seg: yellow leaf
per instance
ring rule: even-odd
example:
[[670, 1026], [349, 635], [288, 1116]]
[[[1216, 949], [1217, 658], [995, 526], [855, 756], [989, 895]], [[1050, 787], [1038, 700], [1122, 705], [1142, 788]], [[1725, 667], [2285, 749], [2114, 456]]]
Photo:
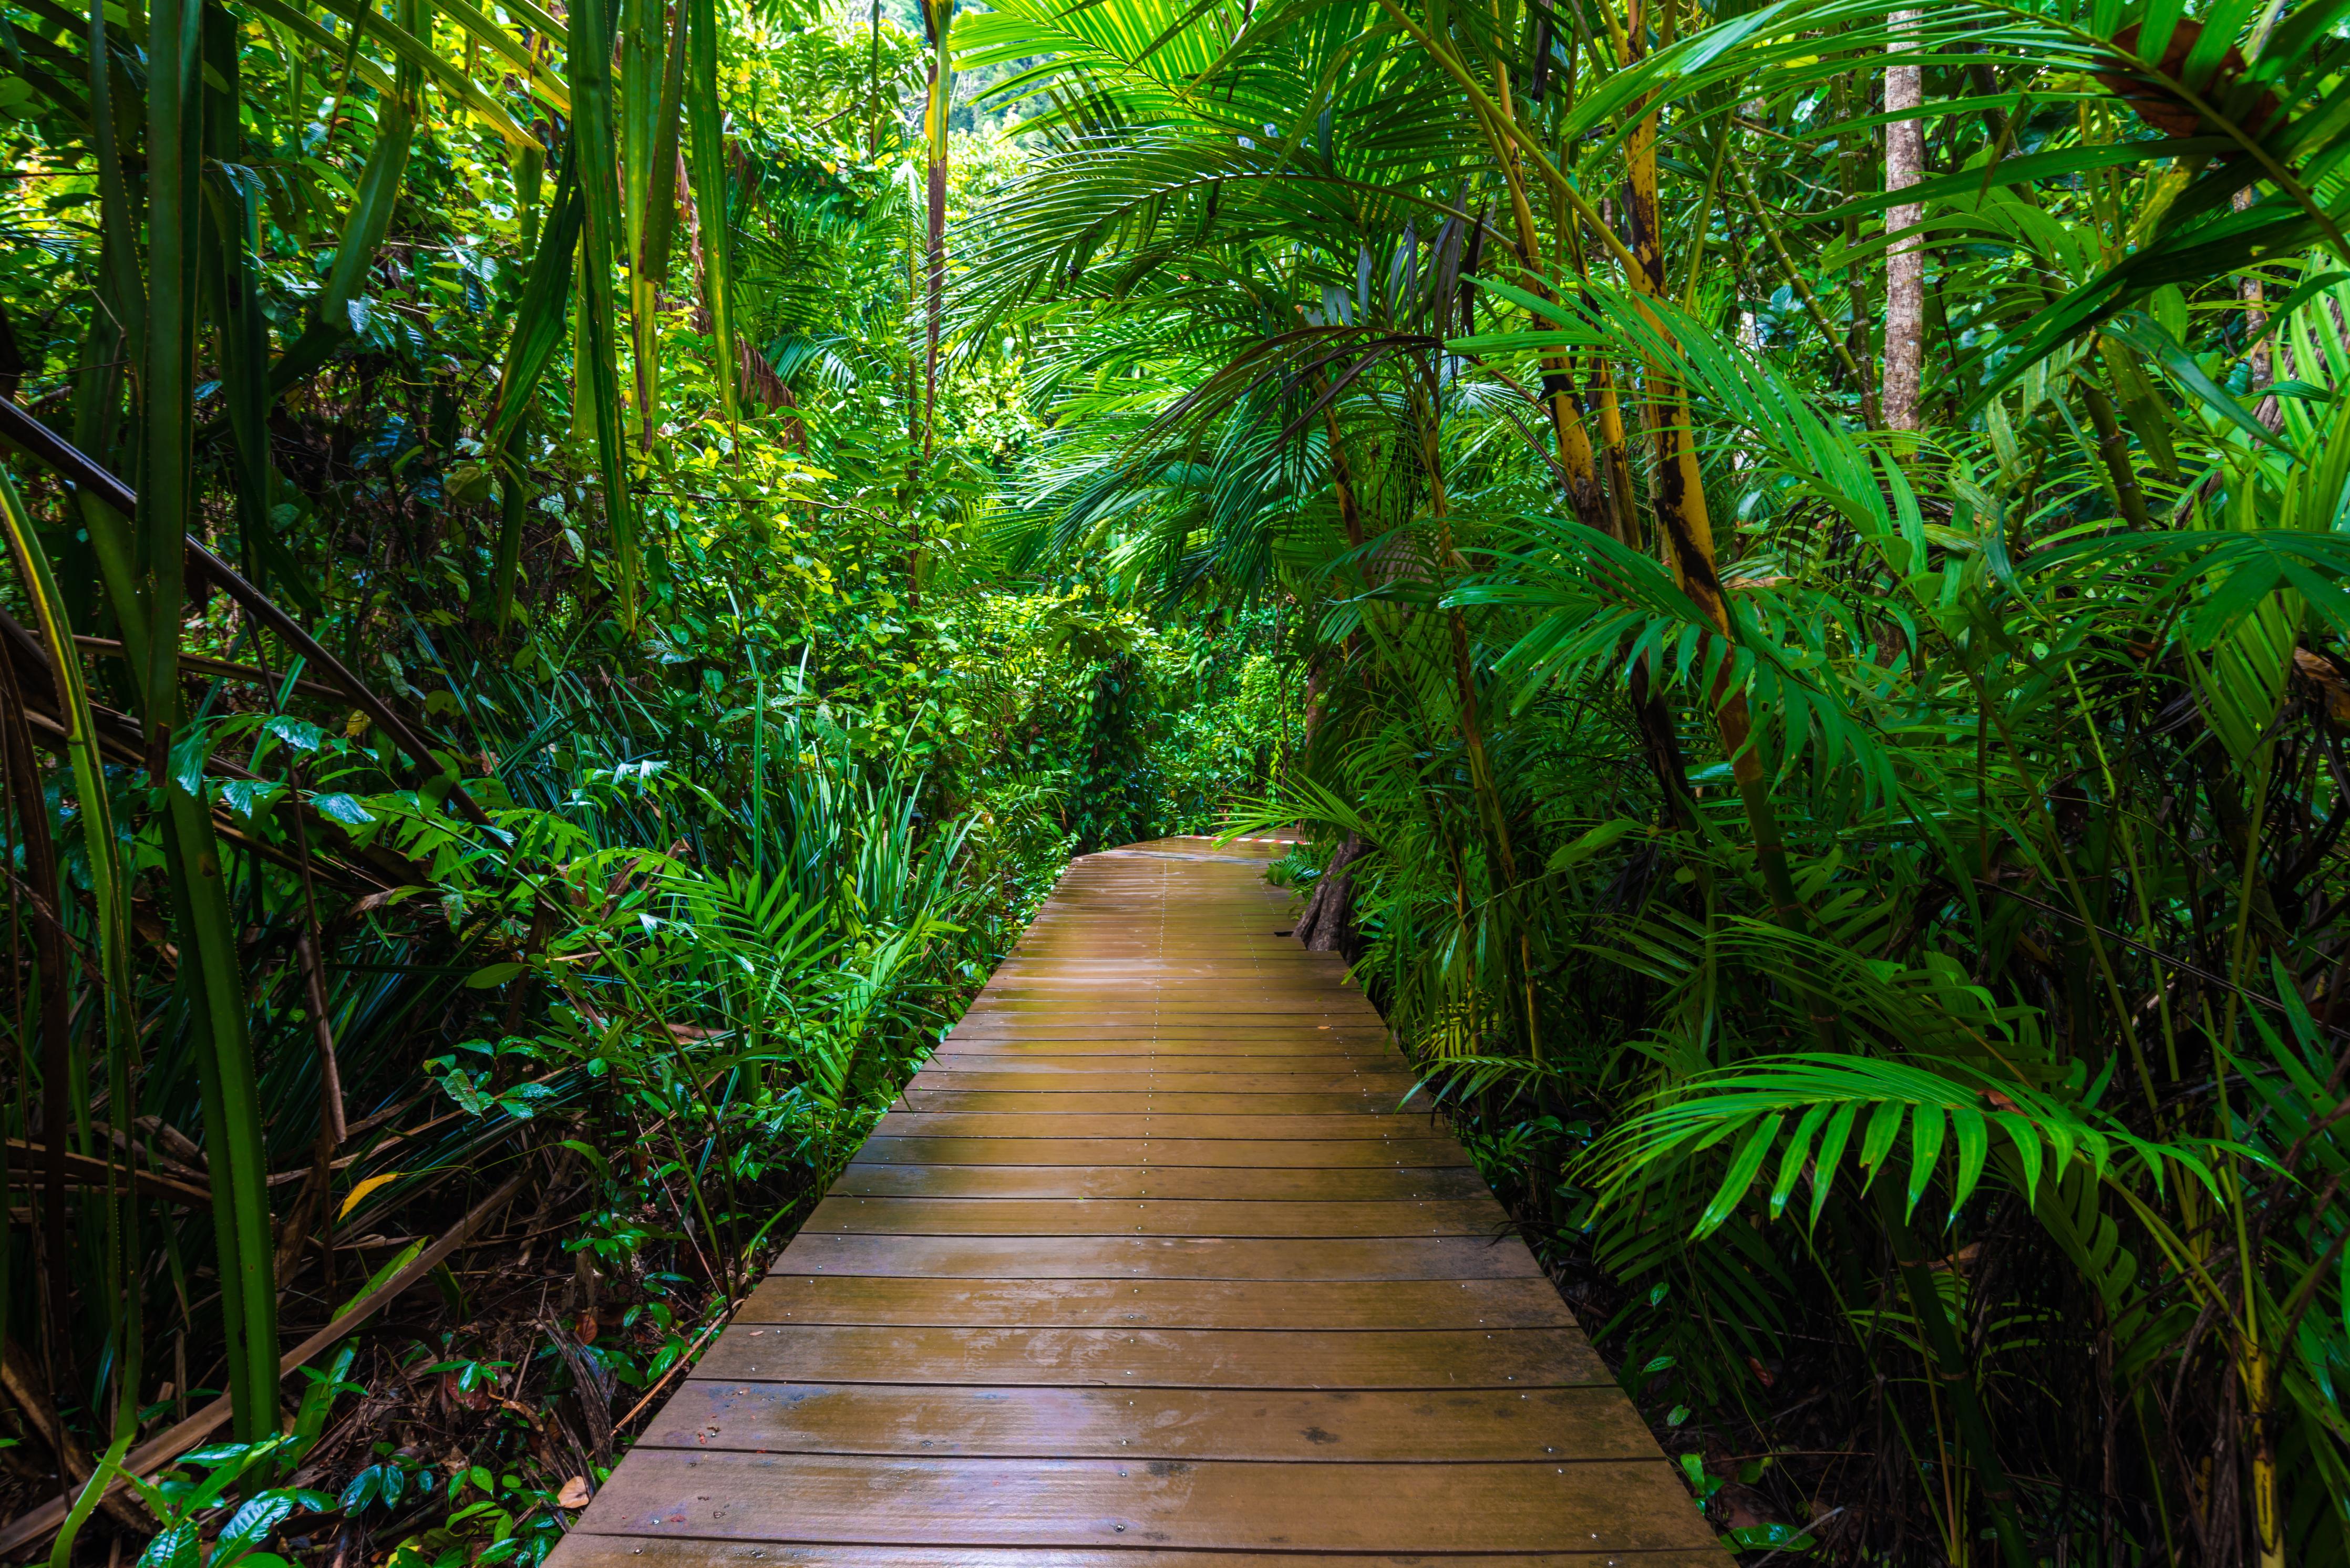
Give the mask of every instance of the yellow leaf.
[[346, 1220], [364, 1198], [376, 1189], [398, 1179], [406, 1173], [394, 1171], [373, 1176], [359, 1182], [346, 1198], [338, 1215], [338, 1220]]

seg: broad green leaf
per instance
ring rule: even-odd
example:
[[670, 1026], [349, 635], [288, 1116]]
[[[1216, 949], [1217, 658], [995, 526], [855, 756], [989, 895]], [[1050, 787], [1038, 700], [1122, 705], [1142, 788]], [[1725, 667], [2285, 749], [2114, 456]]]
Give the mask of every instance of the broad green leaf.
[[377, 818], [353, 795], [344, 793], [329, 793], [311, 795], [309, 804], [324, 816], [348, 826], [359, 826], [376, 822]]

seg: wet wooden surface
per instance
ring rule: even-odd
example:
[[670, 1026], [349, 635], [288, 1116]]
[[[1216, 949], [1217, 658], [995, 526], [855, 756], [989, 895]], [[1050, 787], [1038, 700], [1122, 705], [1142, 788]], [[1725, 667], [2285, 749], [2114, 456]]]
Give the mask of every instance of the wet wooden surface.
[[1458, 1146], [1409, 1095], [1413, 1076], [1335, 956], [1305, 952], [1286, 933], [1295, 905], [1260, 875], [1274, 847], [1170, 839], [1077, 861], [1012, 954], [558, 1547], [553, 1568], [1031, 1568], [1595, 1564], [1679, 1568], [1726, 1564], [1691, 1500]]

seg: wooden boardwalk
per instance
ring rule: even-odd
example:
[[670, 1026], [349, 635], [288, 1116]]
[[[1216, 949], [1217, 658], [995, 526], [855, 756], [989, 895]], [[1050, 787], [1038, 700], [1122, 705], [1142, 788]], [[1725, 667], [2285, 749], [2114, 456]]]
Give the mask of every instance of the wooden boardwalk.
[[551, 1568], [1244, 1568], [1260, 1564], [1724, 1565], [1691, 1500], [1456, 1142], [1421, 1113], [1397, 1109], [1412, 1079], [1378, 1018], [1331, 955], [1307, 952], [1283, 934], [1295, 906], [1260, 877], [1266, 848], [1171, 839], [1080, 859], [976, 1002], [556, 1552]]

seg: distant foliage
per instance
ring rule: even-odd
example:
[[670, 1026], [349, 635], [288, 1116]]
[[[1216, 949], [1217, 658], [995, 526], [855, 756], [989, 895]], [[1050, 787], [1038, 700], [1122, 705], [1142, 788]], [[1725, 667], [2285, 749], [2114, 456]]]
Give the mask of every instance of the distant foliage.
[[[13, 1409], [0, 1416], [0, 1559], [439, 1568], [541, 1560], [635, 1430], [626, 1421], [736, 1303], [1078, 852], [1213, 820], [1270, 783], [1297, 694], [1266, 677], [1275, 617], [1246, 611], [1155, 626], [1095, 563], [1020, 569], [998, 535], [1007, 479], [1035, 435], [1014, 338], [955, 352], [933, 411], [919, 400], [921, 31], [773, 6], [180, 1], [85, 12], [0, 4], [1, 253], [0, 671], [0, 863], [8, 868], [0, 1337]], [[960, 155], [948, 191], [959, 214], [1021, 166], [1016, 148]], [[348, 1311], [363, 1317], [286, 1380], [277, 1358]], [[191, 1451], [182, 1418], [211, 1413], [222, 1441]]]
[[1219, 6], [1001, 0], [962, 25], [969, 59], [1018, 68], [1035, 158], [972, 225], [967, 314], [1025, 342], [1043, 435], [1023, 468], [1019, 546], [1039, 559], [1107, 559], [1166, 605], [1253, 599], [1295, 618], [1309, 693], [1299, 766], [1253, 822], [1315, 825], [1293, 881], [1346, 852], [1361, 974], [1735, 1547], [1855, 1562], [2339, 1563], [2350, 1558], [2343, 1116], [2350, 635], [2342, 5], [1441, 5], [1364, 0]]

